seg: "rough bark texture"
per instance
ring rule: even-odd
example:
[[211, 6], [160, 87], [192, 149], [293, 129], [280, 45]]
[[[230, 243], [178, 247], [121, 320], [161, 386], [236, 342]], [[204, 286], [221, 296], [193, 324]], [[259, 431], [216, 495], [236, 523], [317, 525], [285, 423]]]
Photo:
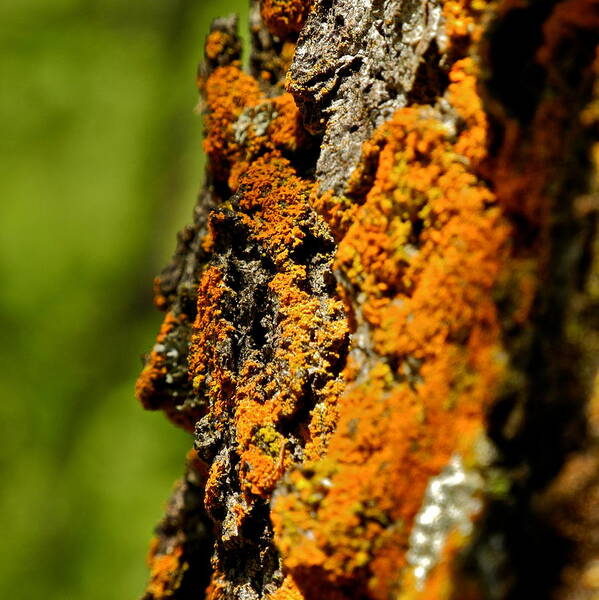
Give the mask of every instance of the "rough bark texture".
[[156, 305], [167, 314], [136, 391], [145, 408], [164, 410], [171, 420], [194, 434], [195, 446], [152, 545], [147, 600], [201, 598], [224, 600], [524, 598], [588, 599], [599, 597], [599, 238], [597, 226], [599, 210], [599, 3], [595, 0], [417, 0], [265, 0], [252, 6], [250, 74], [242, 72], [235, 17], [214, 22], [198, 77], [205, 115], [208, 171], [191, 226], [182, 231], [173, 261], [156, 281]]

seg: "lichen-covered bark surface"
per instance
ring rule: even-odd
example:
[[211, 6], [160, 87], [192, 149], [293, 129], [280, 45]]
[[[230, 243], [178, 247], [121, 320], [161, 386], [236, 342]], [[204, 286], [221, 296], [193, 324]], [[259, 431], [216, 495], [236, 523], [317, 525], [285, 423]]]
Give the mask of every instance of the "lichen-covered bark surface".
[[152, 545], [147, 600], [201, 598], [217, 600], [596, 598], [599, 594], [599, 389], [597, 373], [599, 354], [599, 1], [425, 0], [265, 0], [252, 6], [250, 74], [243, 71], [234, 17], [214, 22], [198, 77], [206, 128], [207, 177], [190, 226], [181, 233], [175, 258], [155, 282], [156, 303], [166, 316], [136, 391], [145, 408], [164, 410], [170, 419], [194, 434], [194, 448]]

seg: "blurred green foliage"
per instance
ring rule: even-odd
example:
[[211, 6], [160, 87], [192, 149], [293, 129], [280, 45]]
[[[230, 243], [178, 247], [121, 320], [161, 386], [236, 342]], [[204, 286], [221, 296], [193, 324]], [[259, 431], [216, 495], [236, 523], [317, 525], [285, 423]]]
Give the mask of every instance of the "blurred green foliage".
[[201, 121], [192, 111], [196, 101], [195, 72], [210, 19], [232, 11], [242, 12], [242, 28], [248, 19], [245, 0], [206, 2], [187, 0], [21, 0], [0, 3], [1, 134], [0, 139], [0, 354], [1, 492], [0, 597], [14, 600], [135, 598], [141, 594], [147, 577], [144, 559], [151, 534], [192, 440], [157, 414], [144, 413], [133, 397], [134, 380], [141, 367], [140, 355], [150, 348], [162, 317], [151, 306], [151, 279], [168, 260], [176, 232], [188, 219], [202, 178]]

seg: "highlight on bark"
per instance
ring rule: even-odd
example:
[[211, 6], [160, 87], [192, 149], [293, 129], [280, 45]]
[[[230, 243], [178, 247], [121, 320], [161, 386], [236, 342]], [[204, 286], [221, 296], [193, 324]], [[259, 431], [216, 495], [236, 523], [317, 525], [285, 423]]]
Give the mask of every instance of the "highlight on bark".
[[181, 232], [173, 260], [155, 281], [155, 304], [166, 316], [136, 387], [144, 408], [159, 409], [194, 436], [183, 479], [178, 483], [150, 549], [147, 600], [201, 598], [218, 600], [595, 598], [599, 589], [599, 377], [599, 2], [595, 0], [314, 0], [267, 0], [252, 3], [250, 71], [243, 70], [235, 16], [214, 21], [198, 76], [205, 123], [206, 180], [189, 225]]

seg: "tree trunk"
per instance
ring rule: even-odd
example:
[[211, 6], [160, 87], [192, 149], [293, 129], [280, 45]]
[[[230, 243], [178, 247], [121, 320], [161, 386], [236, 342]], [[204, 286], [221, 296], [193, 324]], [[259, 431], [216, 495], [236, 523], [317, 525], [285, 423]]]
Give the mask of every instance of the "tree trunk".
[[180, 235], [176, 257], [156, 281], [156, 304], [167, 316], [138, 384], [137, 393], [145, 408], [164, 410], [171, 420], [194, 434], [195, 446], [150, 551], [151, 578], [145, 598], [236, 600], [471, 598], [596, 598], [599, 593], [599, 390], [596, 377], [599, 349], [598, 125], [599, 121], [599, 2], [595, 0], [315, 0], [266, 0], [252, 7], [250, 74], [242, 71], [235, 17], [216, 20], [208, 37], [198, 78], [206, 124], [207, 178], [190, 225]]

